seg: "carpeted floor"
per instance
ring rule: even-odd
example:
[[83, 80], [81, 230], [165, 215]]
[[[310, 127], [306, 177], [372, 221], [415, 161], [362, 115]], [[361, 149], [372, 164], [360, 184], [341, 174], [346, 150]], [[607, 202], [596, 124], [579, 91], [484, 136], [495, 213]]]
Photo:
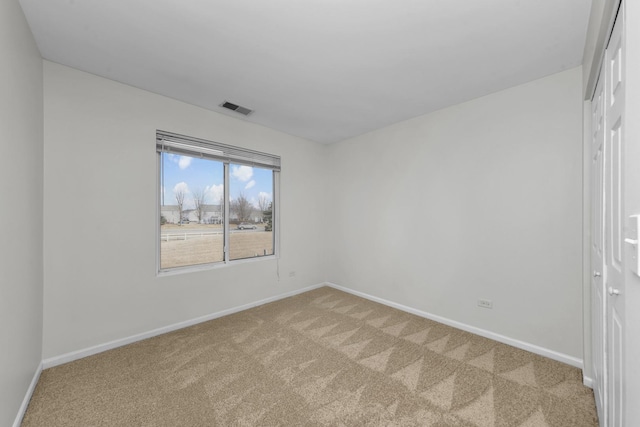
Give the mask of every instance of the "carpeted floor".
[[321, 425], [448, 426], [597, 426], [593, 392], [582, 385], [581, 372], [576, 368], [345, 293], [326, 287], [43, 371], [21, 426], [317, 426]]

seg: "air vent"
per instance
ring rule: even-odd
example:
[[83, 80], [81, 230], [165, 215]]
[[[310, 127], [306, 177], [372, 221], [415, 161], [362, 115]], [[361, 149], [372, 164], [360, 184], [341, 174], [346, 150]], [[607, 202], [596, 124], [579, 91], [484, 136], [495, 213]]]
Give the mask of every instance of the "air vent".
[[219, 105], [220, 106], [227, 109], [237, 112], [246, 116], [250, 115], [253, 111], [251, 109], [244, 107], [238, 105], [227, 101], [226, 101]]

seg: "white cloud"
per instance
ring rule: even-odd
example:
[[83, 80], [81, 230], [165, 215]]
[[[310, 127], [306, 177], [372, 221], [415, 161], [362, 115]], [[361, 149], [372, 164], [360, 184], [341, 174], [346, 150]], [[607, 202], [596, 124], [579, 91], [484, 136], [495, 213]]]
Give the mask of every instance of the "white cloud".
[[179, 193], [177, 192], [182, 192], [185, 194], [189, 194], [190, 192], [188, 185], [184, 182], [179, 182], [181, 183], [176, 184], [173, 189], [174, 194]]
[[253, 168], [249, 166], [233, 166], [232, 168], [231, 175], [236, 178], [242, 182], [246, 182], [250, 180], [252, 178], [253, 174]]
[[219, 204], [221, 199], [224, 194], [224, 184], [214, 185], [205, 187], [205, 192], [207, 196], [208, 201], [212, 204]]
[[180, 156], [178, 161], [178, 165], [181, 170], [183, 170], [187, 168], [191, 164], [192, 158], [190, 157], [184, 156]]
[[271, 193], [263, 192], [259, 192], [258, 198], [264, 198], [268, 201], [270, 202], [272, 199], [272, 195]]
[[190, 166], [191, 162], [193, 158], [186, 156], [181, 156], [169, 153], [166, 153], [167, 159], [171, 162], [178, 165], [181, 170], [183, 170]]
[[255, 180], [252, 180], [248, 182], [245, 187], [245, 190], [247, 190], [251, 188], [256, 184]]

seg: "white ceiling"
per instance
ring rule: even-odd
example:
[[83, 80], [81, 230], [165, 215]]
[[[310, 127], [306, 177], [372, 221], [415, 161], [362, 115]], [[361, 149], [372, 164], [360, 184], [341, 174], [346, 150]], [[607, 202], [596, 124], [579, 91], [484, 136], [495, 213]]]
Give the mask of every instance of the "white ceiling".
[[[44, 58], [169, 97], [323, 143], [332, 143], [429, 112], [580, 65], [592, 0], [188, 0], [19, 0]], [[217, 106], [225, 100], [256, 110], [248, 118]]]

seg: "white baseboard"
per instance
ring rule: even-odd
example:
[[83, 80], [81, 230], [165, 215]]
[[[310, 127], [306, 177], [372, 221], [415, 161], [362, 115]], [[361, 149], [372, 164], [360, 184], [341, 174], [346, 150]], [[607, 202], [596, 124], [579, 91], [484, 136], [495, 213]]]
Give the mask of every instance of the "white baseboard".
[[576, 367], [583, 370], [583, 360], [561, 353], [532, 344], [508, 337], [489, 331], [419, 310], [361, 292], [328, 282], [326, 285], [345, 292], [376, 302], [447, 325], [459, 329], [497, 341], [518, 348]]
[[[390, 301], [332, 283], [328, 282], [310, 286], [214, 313], [149, 331], [124, 338], [46, 359], [39, 364], [12, 427], [20, 427], [21, 423], [41, 374], [42, 370], [86, 357], [149, 338], [252, 308], [322, 287], [327, 286], [419, 316], [500, 342], [583, 369], [583, 361], [577, 358], [485, 330]], [[589, 377], [584, 377], [583, 382], [585, 386], [592, 388], [593, 380]]]
[[590, 377], [583, 376], [583, 383], [585, 386], [593, 389], [593, 379]]
[[170, 332], [204, 322], [235, 313], [272, 302], [325, 286], [325, 282], [264, 299], [196, 318], [177, 323], [142, 333], [75, 351], [43, 360], [41, 368], [44, 369], [60, 365], [116, 348], [139, 341]]
[[38, 366], [23, 400], [12, 427], [20, 427], [22, 421], [27, 409], [31, 398], [34, 392], [40, 376], [43, 369], [43, 364], [41, 361]]
[[[46, 369], [106, 351], [132, 343], [163, 334], [245, 310], [292, 296], [325, 286], [330, 287], [422, 317], [478, 335], [555, 360], [559, 361], [583, 370], [583, 360], [542, 347], [515, 339], [413, 308], [329, 282], [310, 286], [214, 313], [149, 331], [50, 358], [43, 360], [28, 394], [28, 399], [30, 397], [42, 369]], [[591, 387], [592, 378], [585, 377], [583, 381], [585, 385]], [[25, 411], [29, 399], [23, 403]]]

